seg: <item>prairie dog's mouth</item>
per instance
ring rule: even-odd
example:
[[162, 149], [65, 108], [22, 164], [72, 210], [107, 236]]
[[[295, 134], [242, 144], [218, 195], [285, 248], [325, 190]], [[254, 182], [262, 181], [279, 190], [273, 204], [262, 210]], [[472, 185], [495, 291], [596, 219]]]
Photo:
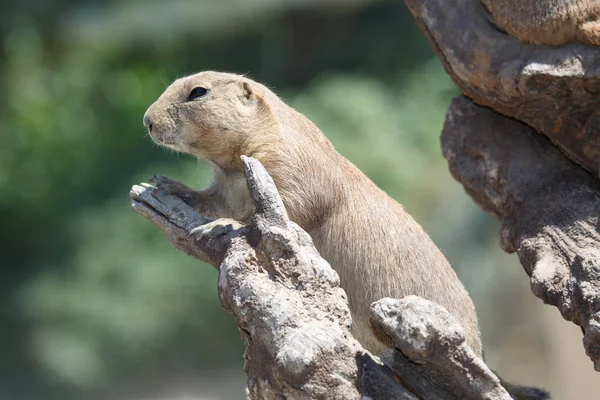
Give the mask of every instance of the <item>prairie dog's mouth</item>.
[[175, 140], [171, 137], [164, 137], [158, 138], [152, 137], [153, 141], [158, 145], [172, 149], [178, 152], [186, 152], [184, 148], [182, 147], [180, 142]]
[[191, 141], [188, 137], [186, 128], [179, 126], [172, 129], [167, 128], [162, 130], [154, 128], [149, 130], [149, 135], [156, 144], [169, 148], [178, 152], [192, 154], [196, 155], [200, 145], [199, 141]]
[[174, 141], [168, 141], [160, 143], [159, 142], [160, 145], [174, 150], [178, 152], [185, 153], [187, 153], [186, 149], [179, 143]]
[[183, 140], [178, 140], [174, 135], [170, 135], [166, 136], [162, 136], [156, 140], [153, 136], [153, 139], [158, 145], [166, 147], [182, 153], [190, 153], [191, 155], [190, 146]]
[[161, 132], [159, 132], [155, 129], [153, 130], [149, 130], [149, 135], [156, 144], [167, 146], [173, 145], [177, 145], [178, 141], [175, 138], [175, 134], [174, 136], [171, 132], [170, 134], [166, 134]]
[[168, 139], [162, 138], [159, 140], [153, 140], [158, 144], [167, 146], [170, 145], [176, 145], [177, 143], [176, 141]]

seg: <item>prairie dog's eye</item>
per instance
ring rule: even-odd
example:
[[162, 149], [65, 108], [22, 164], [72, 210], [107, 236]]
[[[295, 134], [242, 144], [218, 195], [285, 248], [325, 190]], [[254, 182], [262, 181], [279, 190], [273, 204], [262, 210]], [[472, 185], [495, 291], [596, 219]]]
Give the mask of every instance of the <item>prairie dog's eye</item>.
[[207, 89], [203, 87], [196, 87], [189, 93], [188, 98], [189, 102], [190, 101], [200, 97], [202, 97], [208, 93], [208, 89]]

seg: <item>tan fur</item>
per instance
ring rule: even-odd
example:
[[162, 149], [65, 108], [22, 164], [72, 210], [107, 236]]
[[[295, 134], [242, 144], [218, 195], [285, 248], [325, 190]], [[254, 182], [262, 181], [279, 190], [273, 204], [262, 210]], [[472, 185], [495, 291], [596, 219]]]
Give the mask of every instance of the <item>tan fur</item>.
[[[386, 297], [401, 298], [410, 294], [418, 295], [443, 305], [459, 320], [465, 330], [468, 343], [478, 356], [483, 355], [475, 309], [469, 296], [445, 258], [421, 227], [403, 210], [402, 206], [384, 193], [350, 162], [340, 155], [329, 141], [311, 121], [288, 106], [266, 87], [242, 76], [208, 71], [175, 81], [147, 111], [144, 121], [154, 141], [212, 162], [215, 167], [214, 183], [207, 189], [197, 193], [196, 204], [199, 211], [213, 218], [233, 218], [247, 223], [254, 211], [239, 160], [240, 155], [250, 155], [260, 160], [272, 176], [290, 217], [310, 234], [319, 252], [340, 275], [341, 283], [348, 296], [354, 323], [353, 334], [366, 348], [378, 355], [389, 343], [373, 332], [369, 320], [369, 306], [373, 301]], [[188, 102], [187, 96], [196, 85], [210, 89], [206, 96]]]
[[600, 0], [482, 0], [483, 4], [488, 8], [498, 26], [505, 31], [521, 40], [536, 44], [561, 45], [571, 41], [578, 41], [593, 45], [600, 46]]

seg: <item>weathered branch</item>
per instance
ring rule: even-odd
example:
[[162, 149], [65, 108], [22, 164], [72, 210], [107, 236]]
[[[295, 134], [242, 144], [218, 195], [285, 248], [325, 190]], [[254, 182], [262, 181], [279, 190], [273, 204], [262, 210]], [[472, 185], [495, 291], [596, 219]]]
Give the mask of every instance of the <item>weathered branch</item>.
[[[573, 43], [559, 47], [537, 46], [522, 42], [497, 28], [488, 12], [479, 0], [405, 0], [447, 71], [463, 92], [474, 102], [525, 123], [520, 123], [478, 106], [465, 99], [455, 100], [449, 111], [442, 139], [444, 151], [452, 172], [480, 206], [502, 222], [501, 245], [508, 252], [517, 252], [524, 267], [531, 278], [532, 291], [545, 302], [557, 306], [564, 318], [578, 324], [584, 332], [584, 348], [600, 372], [600, 236], [598, 227], [600, 204], [600, 137], [600, 48]], [[593, 176], [565, 158], [564, 154], [592, 172]], [[557, 148], [536, 133], [534, 129], [545, 134]], [[524, 14], [521, 18], [535, 18]]]
[[372, 305], [373, 317], [377, 324], [381, 327], [393, 338], [395, 347], [401, 351], [388, 349], [381, 357], [383, 362], [392, 369], [418, 393], [427, 393], [426, 399], [464, 400], [487, 399], [510, 399], [510, 395], [501, 385], [500, 381], [466, 344], [464, 331], [456, 319], [441, 306], [416, 296], [408, 296], [401, 300], [383, 299]]
[[165, 232], [173, 246], [191, 256], [217, 267], [222, 260], [231, 238], [225, 236], [211, 240], [194, 240], [194, 236], [191, 232], [195, 228], [211, 221], [197, 213], [180, 198], [168, 194], [164, 189], [170, 185], [178, 183], [163, 176], [154, 176], [150, 181], [157, 186], [146, 183], [133, 186], [130, 193], [132, 208]]
[[501, 244], [508, 253], [516, 251], [531, 281], [532, 291], [545, 302], [557, 307], [564, 318], [579, 325], [584, 331], [584, 346], [587, 354], [594, 362], [596, 370], [600, 370], [600, 182], [592, 175], [564, 157], [562, 153], [545, 138], [526, 125], [474, 104], [462, 96], [454, 100], [449, 110], [442, 136], [442, 146], [453, 176], [462, 183], [467, 191], [480, 206], [501, 221]]
[[537, 46], [522, 42], [497, 29], [479, 0], [404, 0], [431, 43], [446, 70], [463, 92], [477, 103], [490, 107], [500, 113], [522, 121], [546, 135], [571, 158], [600, 177], [600, 61], [600, 48], [573, 43], [560, 47]]
[[[397, 350], [387, 350], [385, 366], [363, 349], [350, 333], [351, 318], [345, 294], [339, 286], [339, 277], [315, 249], [309, 235], [288, 219], [284, 206], [270, 177], [258, 161], [243, 157], [248, 183], [257, 211], [250, 225], [236, 230], [230, 225], [201, 235], [194, 229], [208, 221], [177, 197], [167, 194], [170, 185], [182, 185], [163, 177], [154, 180], [156, 186], [145, 184], [131, 188], [132, 207], [164, 231], [175, 247], [198, 259], [207, 261], [220, 270], [218, 285], [221, 304], [237, 318], [240, 332], [246, 346], [246, 367], [250, 397], [257, 399], [285, 397], [289, 398], [374, 399], [474, 399], [507, 400], [511, 398], [499, 384], [498, 378], [466, 347], [461, 327], [443, 307], [413, 296], [402, 300], [383, 300], [373, 305], [373, 317], [394, 340], [404, 356]], [[422, 382], [434, 382], [430, 387]]]

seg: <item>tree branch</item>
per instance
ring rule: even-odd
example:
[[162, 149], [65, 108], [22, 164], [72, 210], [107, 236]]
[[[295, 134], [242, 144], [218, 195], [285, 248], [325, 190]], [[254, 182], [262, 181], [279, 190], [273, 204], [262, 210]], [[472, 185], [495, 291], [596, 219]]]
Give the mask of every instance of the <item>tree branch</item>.
[[373, 317], [377, 324], [393, 338], [395, 347], [401, 351], [388, 349], [381, 358], [385, 365], [392, 369], [418, 393], [427, 393], [426, 399], [463, 400], [490, 399], [510, 399], [510, 396], [499, 380], [485, 364], [466, 344], [464, 331], [456, 319], [441, 306], [416, 296], [408, 296], [400, 300], [382, 299], [372, 305]]
[[[338, 275], [317, 252], [309, 235], [289, 219], [271, 177], [256, 159], [242, 157], [248, 183], [257, 211], [248, 227], [236, 229], [229, 225], [200, 236], [195, 228], [209, 221], [177, 197], [167, 194], [170, 185], [182, 185], [163, 177], [154, 178], [155, 186], [144, 184], [134, 186], [130, 194], [133, 208], [164, 231], [175, 247], [198, 259], [207, 261], [219, 269], [218, 292], [222, 305], [237, 318], [240, 334], [246, 346], [245, 357], [249, 396], [254, 399], [287, 397], [306, 398], [356, 399], [361, 398], [414, 400], [418, 398], [437, 399], [476, 399], [507, 400], [511, 398], [499, 384], [498, 378], [466, 347], [461, 327], [443, 307], [413, 296], [399, 301], [383, 300], [373, 306], [373, 317], [390, 336], [394, 337], [398, 350], [387, 349], [384, 365], [360, 346], [350, 333], [351, 319], [345, 292], [340, 288]], [[431, 387], [422, 383], [436, 381]], [[401, 364], [395, 360], [407, 360]]]
[[531, 279], [531, 290], [542, 300], [557, 307], [564, 318], [579, 325], [584, 333], [584, 348], [594, 363], [596, 370], [600, 369], [600, 182], [592, 175], [564, 157], [562, 153], [545, 138], [526, 125], [498, 114], [489, 109], [478, 106], [464, 97], [455, 99], [450, 107], [442, 135], [442, 146], [453, 176], [460, 181], [479, 206], [501, 221], [501, 245], [508, 252], [517, 252], [524, 268]]
[[448, 73], [465, 94], [478, 104], [490, 107], [500, 113], [522, 121], [546, 135], [572, 159], [600, 177], [600, 62], [600, 48], [574, 43], [559, 47], [537, 46], [523, 42], [499, 30], [493, 23], [487, 11], [479, 0], [404, 0], [429, 40]]

